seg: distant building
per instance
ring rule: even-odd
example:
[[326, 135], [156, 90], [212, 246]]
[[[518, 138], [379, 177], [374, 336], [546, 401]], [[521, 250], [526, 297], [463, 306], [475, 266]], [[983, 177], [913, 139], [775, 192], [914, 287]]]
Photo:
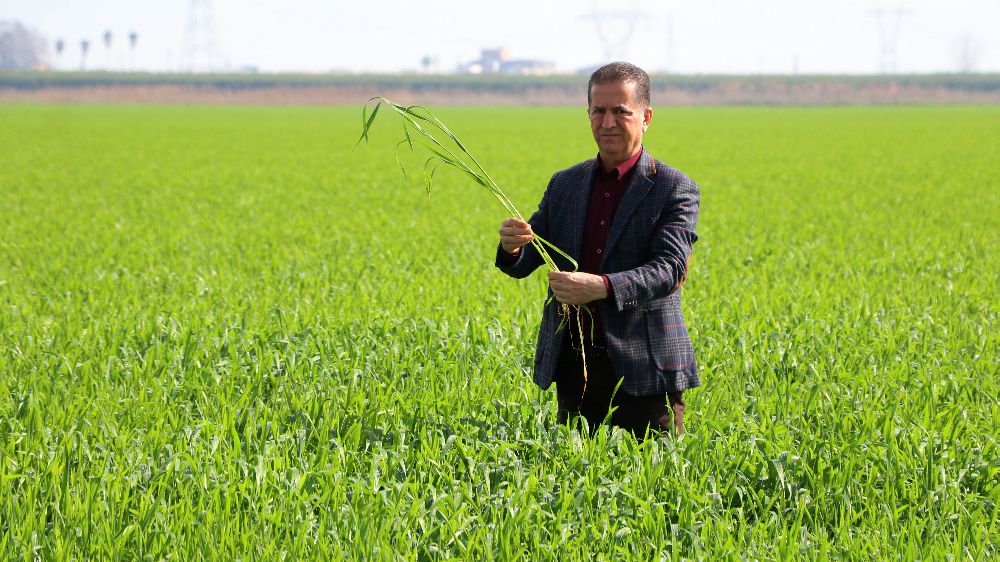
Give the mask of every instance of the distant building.
[[469, 74], [497, 74], [520, 75], [543, 75], [555, 73], [555, 64], [547, 61], [523, 59], [510, 60], [507, 50], [502, 48], [482, 49], [480, 59], [459, 66], [459, 72]]
[[495, 74], [500, 72], [504, 61], [508, 59], [508, 54], [506, 50], [501, 48], [495, 49], [482, 49], [479, 63], [483, 73], [490, 74]]
[[547, 61], [533, 60], [511, 60], [505, 61], [501, 64], [500, 73], [505, 74], [530, 75], [547, 75], [555, 73], [555, 64]]

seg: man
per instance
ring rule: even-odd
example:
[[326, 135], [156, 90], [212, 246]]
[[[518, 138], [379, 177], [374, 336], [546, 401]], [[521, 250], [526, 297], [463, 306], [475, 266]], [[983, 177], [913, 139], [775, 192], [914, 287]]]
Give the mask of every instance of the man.
[[588, 112], [599, 155], [553, 175], [536, 211], [527, 223], [513, 218], [502, 221], [496, 264], [505, 274], [523, 279], [544, 262], [532, 242], [536, 233], [577, 260], [580, 270], [571, 273], [572, 265], [552, 252], [563, 271], [549, 273], [549, 298], [544, 308], [535, 356], [534, 380], [543, 390], [556, 382], [560, 422], [580, 413], [594, 429], [606, 419], [642, 438], [648, 431], [683, 433], [684, 390], [700, 385], [693, 349], [681, 312], [681, 291], [694, 241], [700, 197], [696, 184], [682, 173], [653, 158], [641, 144], [653, 114], [649, 97], [649, 77], [641, 68], [619, 61], [595, 70], [588, 83]]

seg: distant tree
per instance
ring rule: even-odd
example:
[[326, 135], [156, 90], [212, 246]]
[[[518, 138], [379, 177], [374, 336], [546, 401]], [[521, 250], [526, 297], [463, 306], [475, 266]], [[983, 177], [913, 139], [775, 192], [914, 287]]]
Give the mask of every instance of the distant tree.
[[135, 51], [137, 43], [139, 36], [136, 31], [131, 31], [128, 36], [129, 40], [129, 70], [134, 70], [134, 59]]
[[103, 35], [103, 41], [105, 49], [105, 61], [104, 65], [106, 70], [111, 70], [111, 54], [112, 40], [113, 36], [111, 31], [107, 30]]
[[90, 45], [90, 41], [86, 39], [82, 39], [80, 43], [81, 57], [80, 69], [85, 71], [86, 67], [86, 60]]
[[54, 42], [56, 58], [55, 64], [57, 67], [61, 66], [64, 51], [65, 51], [66, 44], [63, 38], [59, 38]]
[[0, 69], [34, 68], [44, 64], [48, 53], [48, 41], [38, 33], [28, 29], [18, 21], [0, 21]]

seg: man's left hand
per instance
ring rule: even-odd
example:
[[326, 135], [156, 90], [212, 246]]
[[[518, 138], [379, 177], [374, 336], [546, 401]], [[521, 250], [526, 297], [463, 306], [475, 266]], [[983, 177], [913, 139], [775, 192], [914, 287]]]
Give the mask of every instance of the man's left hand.
[[601, 276], [580, 272], [563, 272], [549, 271], [548, 276], [550, 286], [557, 300], [561, 303], [572, 305], [580, 305], [606, 298], [608, 294], [607, 287]]

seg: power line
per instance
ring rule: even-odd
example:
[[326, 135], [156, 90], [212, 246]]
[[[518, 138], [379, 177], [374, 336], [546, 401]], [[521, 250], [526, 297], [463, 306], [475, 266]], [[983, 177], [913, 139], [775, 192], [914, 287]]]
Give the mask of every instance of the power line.
[[602, 9], [598, 2], [594, 1], [592, 11], [583, 17], [594, 22], [598, 38], [602, 46], [606, 60], [625, 60], [636, 28], [639, 22], [646, 15], [638, 10], [638, 0], [632, 0], [630, 9]]
[[899, 8], [878, 8], [870, 11], [870, 15], [876, 16], [880, 39], [880, 52], [879, 69], [882, 74], [894, 74], [897, 69], [897, 44], [903, 16], [909, 14], [910, 10]]
[[187, 22], [181, 60], [182, 69], [189, 72], [208, 72], [218, 70], [220, 58], [216, 38], [215, 20], [211, 0], [190, 0]]

